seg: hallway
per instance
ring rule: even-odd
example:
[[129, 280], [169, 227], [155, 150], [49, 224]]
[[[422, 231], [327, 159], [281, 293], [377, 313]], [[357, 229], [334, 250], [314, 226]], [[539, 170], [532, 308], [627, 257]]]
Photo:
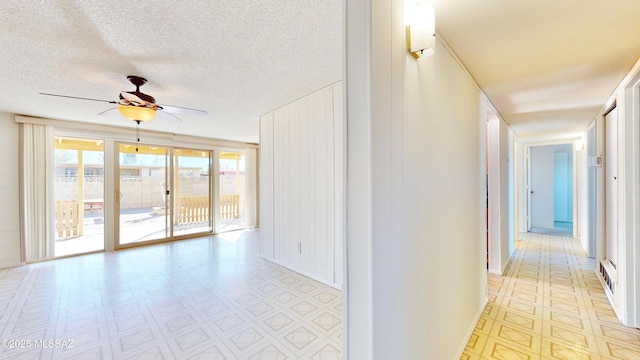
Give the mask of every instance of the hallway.
[[625, 327], [618, 321], [594, 272], [594, 260], [587, 257], [578, 240], [572, 238], [529, 233], [519, 235], [521, 240], [515, 243], [516, 249], [504, 276], [488, 275], [489, 300], [461, 359], [640, 359], [640, 330]]

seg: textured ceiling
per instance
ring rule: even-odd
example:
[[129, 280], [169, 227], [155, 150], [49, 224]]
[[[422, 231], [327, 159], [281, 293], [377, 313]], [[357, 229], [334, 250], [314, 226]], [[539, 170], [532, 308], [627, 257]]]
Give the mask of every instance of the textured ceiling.
[[[136, 125], [117, 114], [95, 115], [113, 106], [102, 103], [41, 96], [40, 92], [110, 100], [115, 100], [120, 91], [133, 89], [125, 75], [141, 75], [150, 81], [141, 90], [154, 96], [158, 103], [207, 110], [208, 116], [178, 115], [184, 122], [177, 124], [159, 120], [144, 124], [145, 129], [247, 142], [258, 142], [258, 116], [341, 79], [342, 61], [342, 0], [210, 1], [30, 1], [12, 0], [0, 2], [0, 111], [28, 115], [130, 127]], [[469, 70], [501, 115], [521, 138], [580, 131], [590, 122], [640, 55], [640, 0], [547, 0], [525, 1], [483, 0], [433, 0], [436, 10], [436, 29]]]
[[143, 125], [146, 129], [248, 142], [258, 142], [258, 117], [301, 96], [340, 80], [342, 65], [342, 6], [340, 0], [316, 1], [294, 0], [259, 1], [33, 1], [11, 0], [0, 3], [0, 111], [27, 115], [134, 127], [134, 123], [116, 113], [98, 116], [99, 112], [112, 108], [111, 104], [41, 96], [40, 92], [117, 101], [119, 91], [135, 89], [126, 79], [126, 75], [139, 75], [149, 79], [142, 91], [156, 98], [157, 103], [207, 110], [208, 116], [178, 115], [184, 122], [177, 124], [156, 119]]

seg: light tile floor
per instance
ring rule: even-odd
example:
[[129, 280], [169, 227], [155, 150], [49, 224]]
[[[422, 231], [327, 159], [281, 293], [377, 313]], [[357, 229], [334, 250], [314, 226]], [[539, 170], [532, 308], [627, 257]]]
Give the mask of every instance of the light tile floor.
[[[114, 252], [94, 254], [33, 264], [17, 268], [0, 270], [0, 340], [0, 359], [288, 359], [341, 359], [343, 304], [341, 292], [258, 257], [259, 232], [255, 230], [228, 233], [218, 236], [181, 241]], [[64, 348], [71, 339], [73, 348]]]
[[594, 272], [594, 260], [587, 258], [578, 240], [566, 237], [528, 233], [521, 235], [521, 241], [516, 242], [516, 250], [504, 276], [488, 275], [489, 300], [461, 359], [640, 359], [640, 330], [625, 327], [618, 321]]

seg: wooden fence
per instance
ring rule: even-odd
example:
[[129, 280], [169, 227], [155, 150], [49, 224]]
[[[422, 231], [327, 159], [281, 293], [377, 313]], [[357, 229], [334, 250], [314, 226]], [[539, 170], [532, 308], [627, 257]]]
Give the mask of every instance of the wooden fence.
[[[190, 224], [209, 221], [209, 198], [205, 195], [191, 195], [189, 196], [180, 196], [176, 218], [176, 224]], [[61, 238], [77, 236], [83, 231], [79, 227], [79, 214], [80, 208], [77, 200], [56, 201], [57, 237]], [[220, 195], [220, 220], [230, 220], [240, 217], [239, 199], [240, 195]], [[84, 205], [82, 209], [84, 212]]]
[[57, 237], [60, 238], [75, 236], [79, 235], [78, 225], [79, 219], [79, 208], [77, 200], [67, 200], [63, 201], [56, 201]]
[[220, 204], [220, 220], [228, 220], [240, 217], [239, 208], [239, 195], [221, 195]]
[[[176, 219], [176, 224], [187, 224], [208, 221], [209, 211], [209, 197], [206, 195], [190, 195], [188, 196], [180, 196], [179, 199], [178, 209]], [[239, 195], [220, 195], [220, 219], [227, 220], [240, 217], [239, 206]]]
[[209, 203], [208, 196], [203, 196], [192, 195], [188, 196], [180, 196], [179, 200], [176, 224], [187, 224], [208, 221], [209, 211]]

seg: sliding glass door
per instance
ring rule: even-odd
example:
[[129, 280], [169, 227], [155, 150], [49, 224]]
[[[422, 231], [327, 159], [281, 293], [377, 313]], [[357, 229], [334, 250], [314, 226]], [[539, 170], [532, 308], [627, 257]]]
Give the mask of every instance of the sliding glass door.
[[169, 163], [169, 149], [164, 147], [126, 144], [119, 144], [119, 188], [116, 194], [119, 212], [119, 244], [124, 245], [134, 243], [168, 239], [170, 233], [168, 217], [171, 213], [170, 200], [170, 182], [168, 169]]
[[67, 133], [55, 133], [53, 144], [46, 142], [53, 152], [55, 202], [52, 206], [51, 222], [48, 231], [55, 236], [42, 240], [48, 252], [47, 257], [62, 257], [84, 253], [124, 248], [160, 242], [194, 237], [255, 226], [257, 219], [255, 196], [256, 190], [256, 151], [252, 149], [233, 150], [228, 148], [215, 154], [213, 149], [206, 149], [122, 142], [109, 138], [100, 138], [99, 134], [85, 135], [71, 131]]
[[175, 204], [173, 222], [173, 232], [175, 236], [206, 232], [211, 232], [213, 229], [211, 195], [212, 184], [211, 173], [212, 155], [211, 151], [184, 149], [174, 149], [173, 153], [174, 191], [174, 200]]
[[246, 175], [245, 156], [244, 152], [221, 152], [219, 158], [220, 176], [219, 174], [220, 204], [220, 214], [218, 231], [223, 232], [241, 229], [247, 227], [245, 213], [247, 196], [246, 187]]
[[58, 257], [104, 250], [104, 213], [103, 209], [104, 201], [104, 145], [102, 140], [94, 139], [73, 138], [57, 136], [54, 139], [55, 189], [55, 246], [54, 256]]
[[157, 146], [122, 143], [118, 145], [119, 173], [118, 189], [116, 195], [119, 223], [117, 247], [127, 246], [131, 244], [164, 241], [187, 235], [212, 232], [213, 228], [211, 197], [211, 168], [212, 150], [197, 150]]

